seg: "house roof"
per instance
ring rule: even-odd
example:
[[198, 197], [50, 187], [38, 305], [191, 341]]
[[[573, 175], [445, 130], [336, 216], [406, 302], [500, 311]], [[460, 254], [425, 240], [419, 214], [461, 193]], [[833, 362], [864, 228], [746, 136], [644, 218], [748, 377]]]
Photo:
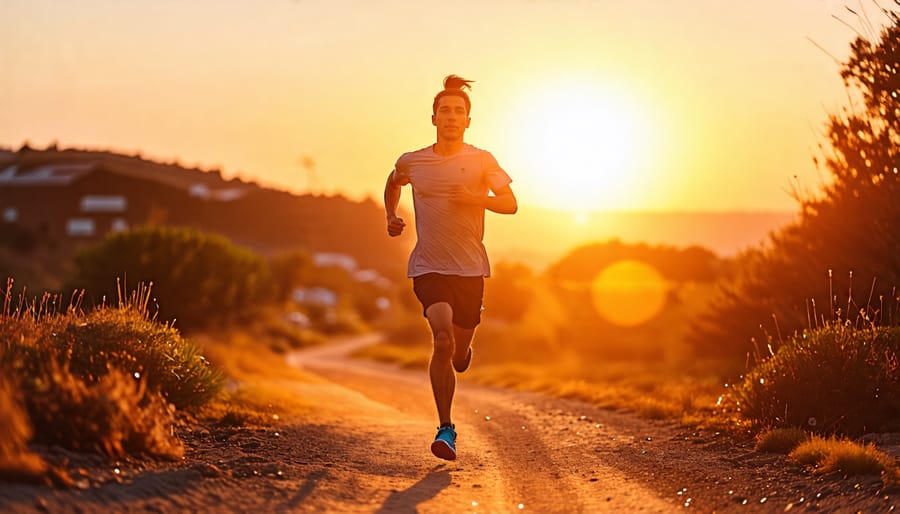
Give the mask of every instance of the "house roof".
[[134, 157], [101, 152], [92, 152], [73, 150], [58, 151], [54, 150], [31, 150], [16, 155], [14, 161], [0, 168], [0, 186], [66, 186], [86, 175], [99, 170], [118, 175], [161, 183], [187, 192], [192, 195], [219, 201], [227, 201], [236, 199], [259, 188], [255, 185], [235, 180], [225, 180], [218, 171], [205, 171], [185, 168], [175, 164], [163, 164]]
[[95, 170], [96, 166], [92, 164], [49, 164], [25, 170], [14, 164], [0, 170], [0, 186], [38, 186], [42, 185], [65, 186], [70, 184], [77, 179]]

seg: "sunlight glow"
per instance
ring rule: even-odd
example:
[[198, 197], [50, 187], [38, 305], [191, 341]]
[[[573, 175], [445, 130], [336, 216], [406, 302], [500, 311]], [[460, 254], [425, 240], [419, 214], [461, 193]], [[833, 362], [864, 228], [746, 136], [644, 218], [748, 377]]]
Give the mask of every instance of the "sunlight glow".
[[592, 299], [597, 312], [608, 321], [616, 325], [629, 327], [639, 325], [648, 321], [658, 314], [664, 306], [666, 298], [666, 284], [664, 279], [654, 267], [641, 261], [633, 260], [620, 260], [607, 267], [599, 273], [592, 283]]
[[641, 195], [640, 185], [647, 166], [651, 146], [648, 119], [629, 96], [585, 80], [546, 84], [525, 95], [519, 103], [510, 138], [520, 162], [516, 163], [516, 169], [525, 173], [524, 180], [540, 204], [583, 212], [632, 206]]

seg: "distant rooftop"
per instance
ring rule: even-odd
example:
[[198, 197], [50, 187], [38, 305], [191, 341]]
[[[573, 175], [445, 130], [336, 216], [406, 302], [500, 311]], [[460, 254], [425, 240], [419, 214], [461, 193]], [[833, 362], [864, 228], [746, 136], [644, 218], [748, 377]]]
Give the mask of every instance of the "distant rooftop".
[[230, 201], [242, 197], [249, 192], [258, 189], [256, 185], [233, 179], [225, 180], [217, 170], [207, 171], [182, 167], [177, 164], [165, 164], [146, 160], [140, 157], [71, 149], [63, 150], [29, 150], [14, 152], [0, 149], [0, 186], [66, 186], [88, 173], [99, 170], [118, 175], [152, 181], [185, 191], [194, 196], [220, 201]]
[[45, 185], [63, 186], [71, 184], [75, 180], [94, 170], [96, 165], [88, 163], [80, 164], [49, 164], [25, 170], [20, 169], [18, 165], [10, 165], [0, 171], [0, 186], [22, 186]]

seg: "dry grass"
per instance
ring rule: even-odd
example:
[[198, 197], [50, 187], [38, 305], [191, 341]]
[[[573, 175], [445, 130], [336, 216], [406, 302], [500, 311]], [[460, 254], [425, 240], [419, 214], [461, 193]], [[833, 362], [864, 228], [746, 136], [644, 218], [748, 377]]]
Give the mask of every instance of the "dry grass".
[[797, 463], [811, 468], [817, 473], [825, 474], [838, 473], [846, 476], [859, 475], [881, 475], [886, 482], [897, 483], [898, 477], [898, 468], [896, 459], [880, 451], [872, 444], [862, 445], [846, 439], [832, 438], [827, 439], [815, 436], [799, 444], [788, 456]]
[[13, 296], [10, 279], [0, 312], [0, 426], [0, 474], [18, 480], [43, 474], [41, 482], [65, 483], [62, 471], [41, 461], [39, 457], [27, 451], [27, 445], [34, 442], [58, 446], [78, 451], [99, 453], [112, 458], [135, 456], [176, 459], [184, 454], [184, 446], [174, 434], [176, 406], [195, 409], [217, 395], [223, 381], [219, 371], [210, 367], [195, 345], [185, 340], [170, 326], [157, 323], [146, 314], [150, 287], [141, 288], [119, 302], [118, 308], [104, 307], [84, 313], [76, 296], [66, 302], [60, 296], [47, 294], [32, 300], [21, 294]]
[[29, 451], [27, 446], [32, 436], [32, 427], [27, 414], [22, 404], [19, 390], [12, 386], [6, 377], [0, 377], [0, 427], [0, 479], [25, 479], [29, 481], [38, 481], [46, 473], [48, 466], [41, 457]]
[[147, 383], [117, 369], [112, 370], [95, 382], [87, 382], [72, 374], [63, 366], [51, 360], [42, 383], [32, 390], [27, 401], [32, 422], [41, 429], [33, 434], [36, 442], [54, 444], [81, 451], [96, 451], [115, 458], [141, 454], [172, 459], [180, 458], [185, 450], [174, 434], [174, 407], [163, 399], [159, 393], [148, 389]]
[[213, 366], [220, 369], [235, 382], [251, 381], [261, 377], [286, 379], [307, 382], [320, 380], [313, 375], [286, 364], [285, 357], [279, 349], [273, 349], [266, 337], [238, 329], [226, 329], [218, 331], [209, 331], [202, 334], [196, 334], [193, 339]]
[[[538, 355], [526, 355], [522, 352], [504, 359], [498, 356], [494, 340], [476, 334], [475, 349], [475, 363], [470, 371], [459, 378], [487, 385], [545, 393], [559, 397], [576, 399], [613, 409], [633, 412], [650, 419], [675, 419], [694, 426], [722, 429], [736, 421], [721, 414], [717, 401], [723, 390], [720, 378], [716, 375], [714, 363], [684, 363], [667, 360], [656, 362], [625, 360], [593, 361], [569, 351], [542, 352]], [[395, 364], [412, 369], [426, 369], [431, 347], [427, 337], [418, 342], [398, 341], [386, 341], [359, 351], [355, 356]], [[529, 361], [523, 362], [522, 357], [527, 357]]]
[[353, 357], [368, 359], [376, 361], [396, 364], [403, 368], [412, 369], [426, 369], [430, 358], [430, 345], [426, 339], [420, 346], [416, 347], [399, 346], [388, 344], [379, 344], [364, 348], [355, 353]]
[[228, 426], [260, 426], [269, 424], [286, 416], [305, 416], [316, 407], [290, 387], [294, 383], [319, 383], [323, 379], [288, 364], [282, 352], [273, 346], [265, 334], [240, 330], [225, 329], [220, 331], [196, 335], [194, 339], [203, 349], [205, 354], [213, 365], [223, 370], [230, 379], [224, 393], [218, 399], [203, 407], [198, 413], [198, 417]]
[[828, 322], [818, 328], [796, 334], [788, 339], [775, 354], [754, 367], [734, 389], [735, 400], [740, 401], [742, 414], [759, 426], [787, 425], [808, 427], [811, 431], [826, 435], [833, 433], [856, 436], [871, 432], [896, 432], [900, 427], [896, 414], [900, 409], [900, 397], [896, 385], [900, 380], [900, 367], [897, 363], [900, 352], [900, 328], [870, 326], [858, 328], [848, 323]]
[[764, 431], [759, 433], [756, 438], [756, 450], [762, 452], [788, 454], [798, 446], [810, 438], [809, 434], [798, 428], [790, 427], [792, 428], [780, 428]]
[[721, 389], [717, 379], [711, 378], [703, 380], [681, 374], [674, 375], [663, 367], [652, 367], [645, 363], [633, 362], [610, 363], [595, 370], [584, 378], [559, 378], [564, 377], [577, 377], [579, 373], [571, 369], [579, 364], [570, 362], [543, 365], [523, 364], [490, 365], [473, 368], [468, 378], [480, 383], [523, 390], [537, 391], [560, 397], [576, 399], [613, 409], [633, 412], [641, 416], [652, 419], [676, 419], [698, 425], [714, 426], [716, 400]]

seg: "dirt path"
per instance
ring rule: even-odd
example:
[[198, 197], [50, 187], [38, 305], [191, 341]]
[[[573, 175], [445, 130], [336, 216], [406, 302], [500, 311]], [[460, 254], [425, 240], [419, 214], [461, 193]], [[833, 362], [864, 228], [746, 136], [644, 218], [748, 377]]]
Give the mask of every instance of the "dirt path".
[[338, 345], [293, 356], [291, 362], [358, 393], [354, 416], [374, 416], [368, 423], [389, 439], [399, 458], [434, 466], [417, 483], [396, 487], [380, 506], [386, 510], [434, 512], [670, 512], [687, 508], [702, 512], [780, 512], [786, 509], [826, 511], [887, 510], [894, 504], [890, 495], [880, 494], [880, 481], [814, 477], [787, 463], [784, 456], [759, 454], [716, 433], [693, 432], [675, 424], [651, 421], [577, 402], [459, 382], [453, 415], [459, 432], [459, 461], [442, 464], [427, 451], [436, 418], [426, 374], [372, 363], [349, 360], [344, 356], [371, 340], [351, 340]]
[[5, 512], [488, 512], [773, 512], [794, 511], [839, 512], [890, 512], [896, 491], [882, 491], [879, 478], [853, 479], [814, 477], [785, 462], [784, 456], [758, 454], [717, 434], [697, 433], [672, 424], [653, 422], [575, 402], [459, 382], [453, 417], [457, 425], [459, 460], [449, 463], [433, 458], [428, 449], [436, 425], [435, 412], [426, 374], [347, 358], [345, 354], [374, 340], [363, 336], [291, 355], [288, 362], [320, 378], [309, 382], [273, 380], [284, 392], [315, 402], [317, 408], [302, 419], [283, 419], [271, 428], [224, 432], [199, 429], [187, 435], [189, 450], [185, 462], [148, 468], [125, 463], [110, 467], [106, 478], [87, 480], [76, 490], [53, 490], [46, 487], [0, 484], [0, 511]]

